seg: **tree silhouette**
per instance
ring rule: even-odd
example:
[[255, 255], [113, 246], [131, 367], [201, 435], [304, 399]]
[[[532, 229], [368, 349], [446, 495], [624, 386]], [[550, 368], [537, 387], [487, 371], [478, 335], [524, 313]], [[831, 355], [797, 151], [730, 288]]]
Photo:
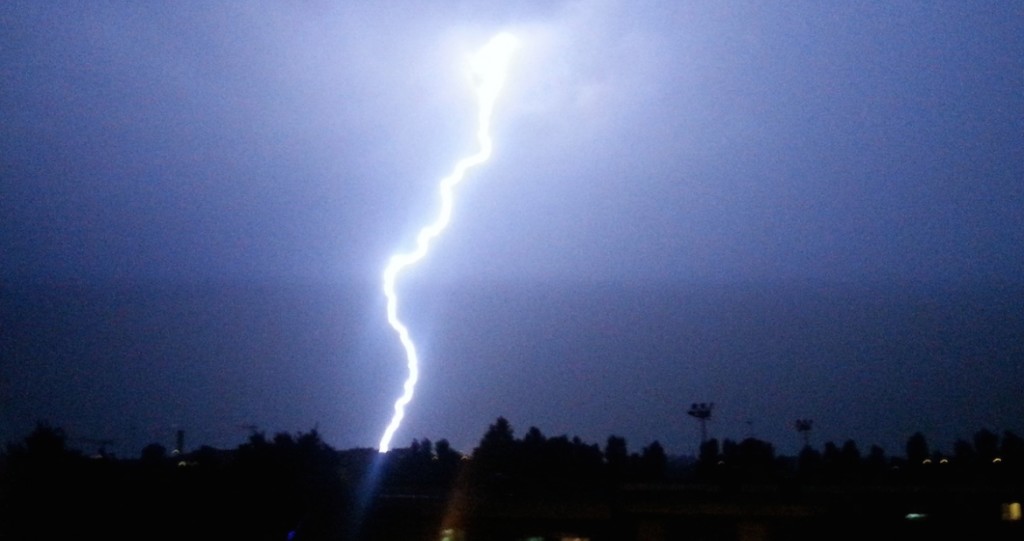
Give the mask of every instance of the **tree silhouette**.
[[165, 462], [168, 456], [166, 448], [158, 443], [150, 443], [141, 450], [141, 462], [148, 464], [159, 464]]
[[865, 465], [868, 472], [876, 476], [880, 475], [885, 471], [887, 463], [885, 452], [879, 445], [872, 445], [865, 461]]
[[62, 429], [52, 426], [45, 422], [39, 422], [33, 431], [24, 439], [23, 452], [34, 459], [41, 460], [56, 459], [64, 456], [69, 452], [66, 445], [67, 439], [66, 433]]
[[915, 432], [908, 440], [906, 446], [906, 454], [908, 462], [913, 466], [921, 466], [929, 457], [929, 448], [925, 436], [920, 432]]
[[608, 471], [611, 478], [616, 480], [620, 479], [625, 475], [628, 465], [629, 458], [628, 454], [627, 443], [624, 438], [612, 435], [608, 437], [604, 451], [604, 456]]
[[505, 451], [511, 448], [514, 444], [514, 435], [513, 430], [508, 420], [503, 417], [499, 417], [494, 424], [490, 425], [488, 429], [485, 433], [477, 450], [478, 453], [486, 454], [495, 451]]
[[860, 466], [861, 458], [861, 454], [854, 440], [848, 438], [844, 443], [840, 451], [840, 460], [841, 464], [844, 469], [853, 470]]
[[977, 460], [977, 457], [973, 445], [965, 439], [960, 438], [955, 441], [954, 446], [953, 457], [956, 463], [961, 466], [968, 467], [973, 466]]
[[527, 452], [542, 449], [546, 441], [546, 438], [539, 428], [531, 426], [524, 437], [522, 442], [527, 451]]
[[483, 485], [494, 485], [500, 488], [505, 487], [518, 468], [516, 463], [517, 455], [516, 443], [510, 423], [503, 417], [499, 417], [494, 424], [490, 425], [482, 438], [478, 447], [474, 450], [471, 470], [476, 483]]
[[978, 459], [984, 463], [990, 463], [999, 455], [999, 437], [993, 432], [986, 429], [982, 429], [975, 433], [973, 439], [975, 451]]
[[821, 453], [813, 448], [809, 444], [800, 451], [798, 458], [798, 468], [801, 475], [805, 478], [815, 478], [819, 472], [823, 461]]
[[463, 455], [452, 449], [447, 439], [439, 439], [434, 446], [438, 472], [439, 477], [446, 486], [451, 484], [454, 480], [458, 470]]
[[664, 478], [667, 466], [667, 456], [660, 442], [654, 441], [643, 449], [641, 455], [639, 465], [639, 475], [642, 480], [654, 480]]
[[773, 473], [775, 454], [774, 448], [770, 443], [754, 438], [746, 438], [740, 442], [737, 448], [737, 452], [736, 461], [738, 466], [743, 469], [748, 476], [762, 479], [769, 476]]
[[700, 463], [707, 466], [713, 466], [719, 461], [720, 457], [719, 443], [716, 438], [712, 438], [701, 444], [698, 458]]
[[1019, 467], [1024, 463], [1024, 440], [1011, 431], [1005, 431], [1002, 440], [1000, 447], [1000, 455], [1005, 459]]

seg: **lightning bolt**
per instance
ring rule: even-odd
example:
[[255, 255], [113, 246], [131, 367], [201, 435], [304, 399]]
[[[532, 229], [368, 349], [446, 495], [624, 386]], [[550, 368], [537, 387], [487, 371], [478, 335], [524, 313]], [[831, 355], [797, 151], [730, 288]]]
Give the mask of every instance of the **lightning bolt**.
[[396, 290], [396, 281], [401, 273], [427, 256], [431, 241], [440, 235], [449, 225], [454, 204], [454, 188], [463, 181], [468, 170], [487, 161], [491, 155], [493, 145], [490, 134], [491, 118], [497, 96], [505, 81], [509, 61], [518, 41], [511, 34], [501, 33], [491, 39], [470, 61], [470, 67], [478, 102], [477, 134], [479, 149], [476, 153], [457, 162], [452, 173], [440, 181], [439, 188], [441, 207], [436, 219], [422, 228], [416, 236], [416, 244], [413, 250], [392, 256], [383, 272], [383, 291], [387, 301], [387, 320], [397, 334], [406, 354], [408, 376], [403, 386], [403, 394], [395, 401], [393, 416], [379, 443], [379, 451], [383, 453], [389, 450], [391, 440], [404, 418], [406, 406], [411, 402], [419, 376], [419, 359], [416, 348], [408, 329], [398, 316], [398, 296]]

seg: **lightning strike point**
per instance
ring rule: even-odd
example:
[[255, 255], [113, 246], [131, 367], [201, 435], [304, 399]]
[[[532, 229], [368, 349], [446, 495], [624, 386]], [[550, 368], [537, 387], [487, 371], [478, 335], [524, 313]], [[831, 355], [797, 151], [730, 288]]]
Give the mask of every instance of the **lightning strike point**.
[[396, 281], [401, 273], [427, 256], [431, 242], [443, 232], [449, 224], [454, 204], [454, 188], [463, 181], [468, 170], [487, 161], [491, 156], [493, 144], [490, 135], [490, 124], [496, 98], [505, 81], [511, 55], [518, 46], [517, 38], [507, 33], [501, 33], [494, 37], [470, 59], [469, 68], [478, 103], [477, 129], [476, 136], [479, 146], [478, 152], [457, 162], [452, 173], [439, 182], [440, 210], [435, 220], [421, 228], [417, 235], [414, 249], [391, 256], [383, 273], [383, 291], [387, 301], [387, 320], [396, 333], [406, 353], [408, 376], [403, 386], [403, 392], [394, 404], [393, 416], [379, 443], [379, 452], [384, 453], [389, 450], [391, 440], [404, 418], [406, 406], [411, 402], [419, 376], [419, 357], [408, 328], [398, 316], [398, 298], [396, 290]]

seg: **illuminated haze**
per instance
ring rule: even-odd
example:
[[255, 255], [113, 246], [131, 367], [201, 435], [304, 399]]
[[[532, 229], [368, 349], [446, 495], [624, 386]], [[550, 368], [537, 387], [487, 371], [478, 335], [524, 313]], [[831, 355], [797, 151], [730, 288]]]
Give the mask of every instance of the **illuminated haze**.
[[402, 316], [420, 346], [422, 376], [394, 446], [427, 436], [470, 452], [490, 422], [504, 414], [520, 436], [531, 426], [601, 444], [610, 433], [625, 436], [632, 451], [658, 438], [670, 454], [695, 452], [699, 429], [685, 413], [691, 402], [715, 402], [711, 437], [764, 437], [786, 454], [802, 443], [792, 420], [814, 418], [813, 444], [853, 437], [863, 450], [877, 442], [894, 455], [917, 429], [938, 449], [983, 427], [1023, 432], [1024, 240], [1024, 21], [1013, 2], [532, 2], [351, 3], [316, 0], [302, 3], [122, 3], [4, 2], [0, 11], [0, 440], [21, 439], [39, 418], [64, 427], [75, 437], [117, 439], [116, 453], [133, 457], [151, 440], [170, 446], [179, 427], [192, 445], [237, 446], [252, 423], [269, 432], [317, 429], [335, 447], [376, 446], [407, 372], [401, 346], [382, 316], [381, 266], [437, 214], [437, 183], [458, 159], [475, 153], [476, 100], [464, 70], [465, 54], [507, 29], [522, 45], [493, 117], [494, 155], [460, 188], [451, 226], [431, 247], [431, 255], [401, 275]]

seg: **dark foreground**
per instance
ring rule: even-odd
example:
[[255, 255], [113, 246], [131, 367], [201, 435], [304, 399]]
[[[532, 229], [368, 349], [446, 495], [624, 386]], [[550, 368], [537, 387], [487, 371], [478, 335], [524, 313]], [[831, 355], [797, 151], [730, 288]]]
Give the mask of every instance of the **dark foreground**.
[[1007, 433], [1002, 446], [988, 448], [989, 432], [951, 458], [938, 456], [884, 459], [877, 451], [862, 459], [853, 444], [819, 453], [808, 447], [798, 458], [775, 457], [769, 444], [755, 440], [707, 444], [696, 461], [669, 461], [657, 442], [632, 455], [626, 452], [624, 439], [610, 438], [604, 450], [567, 437], [546, 438], [536, 428], [515, 440], [506, 421], [499, 418], [470, 457], [455, 452], [444, 442], [419, 441], [384, 455], [368, 448], [337, 452], [323, 443], [315, 432], [266, 438], [258, 432], [235, 451], [202, 448], [192, 453], [169, 452], [157, 445], [147, 447], [139, 459], [123, 460], [97, 453], [91, 457], [65, 448], [61, 431], [42, 426], [21, 445], [10, 445], [0, 464], [0, 539], [158, 539], [355, 540], [512, 541], [697, 540], [926, 539], [955, 537], [998, 540], [1024, 538], [1021, 504], [1024, 499], [1024, 480], [1018, 439]]

